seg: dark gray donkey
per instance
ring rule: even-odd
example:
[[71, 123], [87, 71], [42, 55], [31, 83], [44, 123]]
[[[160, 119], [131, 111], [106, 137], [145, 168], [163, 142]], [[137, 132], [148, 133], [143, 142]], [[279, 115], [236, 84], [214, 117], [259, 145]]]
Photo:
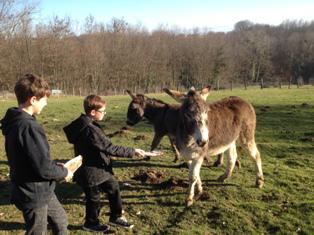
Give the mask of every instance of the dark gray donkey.
[[176, 146], [175, 140], [177, 123], [179, 116], [179, 110], [181, 105], [173, 104], [168, 104], [160, 100], [155, 99], [139, 94], [134, 95], [131, 91], [127, 90], [127, 94], [128, 93], [132, 99], [129, 105], [127, 113], [127, 124], [132, 126], [136, 124], [144, 118], [144, 117], [148, 120], [153, 124], [155, 134], [151, 146], [151, 151], [155, 151], [162, 138], [166, 135], [168, 136], [172, 147], [175, 153], [175, 157], [174, 162], [176, 162], [180, 157], [179, 153]]

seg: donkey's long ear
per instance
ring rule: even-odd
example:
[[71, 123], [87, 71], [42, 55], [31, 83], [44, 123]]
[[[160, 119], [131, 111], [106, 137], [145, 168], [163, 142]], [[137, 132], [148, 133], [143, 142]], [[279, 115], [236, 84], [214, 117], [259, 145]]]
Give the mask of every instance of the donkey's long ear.
[[132, 99], [135, 99], [136, 97], [130, 90], [126, 90], [126, 91], [130, 96]]
[[207, 98], [211, 89], [211, 86], [209, 85], [205, 87], [201, 90], [200, 94], [203, 100], [206, 101]]
[[183, 102], [186, 97], [186, 94], [183, 93], [178, 91], [167, 89], [169, 88], [163, 88], [163, 91], [166, 93], [178, 102], [181, 103]]

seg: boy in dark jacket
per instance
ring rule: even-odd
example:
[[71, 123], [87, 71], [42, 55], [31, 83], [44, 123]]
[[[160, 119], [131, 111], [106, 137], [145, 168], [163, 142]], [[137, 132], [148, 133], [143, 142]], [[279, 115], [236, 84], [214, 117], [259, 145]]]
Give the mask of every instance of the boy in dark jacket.
[[113, 145], [109, 138], [106, 137], [100, 126], [97, 122], [102, 120], [105, 114], [106, 102], [96, 95], [89, 95], [84, 100], [84, 109], [86, 114], [81, 114], [81, 116], [64, 128], [65, 133], [70, 143], [74, 144], [75, 155], [83, 155], [83, 161], [82, 166], [74, 173], [74, 180], [82, 187], [86, 197], [86, 214], [83, 229], [90, 231], [103, 231], [108, 229], [107, 225], [102, 226], [99, 222], [100, 202], [100, 192], [107, 192], [110, 208], [110, 213], [109, 224], [126, 228], [132, 228], [134, 224], [130, 224], [122, 214], [122, 206], [119, 185], [113, 174], [112, 169], [111, 156], [127, 157], [131, 157], [135, 155], [143, 156], [147, 153], [143, 150]]
[[42, 109], [47, 105], [47, 99], [50, 93], [48, 84], [43, 80], [31, 74], [27, 74], [16, 82], [14, 90], [19, 106], [18, 108], [9, 108], [1, 122], [1, 126], [2, 132], [5, 137], [5, 148], [10, 169], [10, 178], [12, 183], [11, 200], [22, 213], [25, 221], [26, 234], [45, 234], [47, 229], [47, 221], [51, 225], [53, 234], [67, 234], [67, 217], [65, 212], [54, 192], [56, 181], [64, 179], [68, 181], [74, 174], [61, 165], [51, 160], [49, 150], [48, 142], [43, 129], [36, 121], [35, 116], [41, 113]]

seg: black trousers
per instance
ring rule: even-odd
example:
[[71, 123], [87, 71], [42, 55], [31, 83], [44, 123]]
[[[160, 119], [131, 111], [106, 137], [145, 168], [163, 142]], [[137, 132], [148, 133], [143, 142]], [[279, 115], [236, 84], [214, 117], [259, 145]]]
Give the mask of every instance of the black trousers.
[[122, 203], [118, 181], [112, 175], [108, 180], [99, 185], [91, 187], [87, 187], [83, 188], [85, 194], [86, 200], [86, 208], [85, 225], [91, 225], [91, 226], [100, 224], [98, 219], [101, 207], [100, 201], [100, 197], [102, 192], [107, 193], [108, 197], [110, 209], [110, 220], [114, 220], [122, 215]]
[[52, 234], [57, 235], [66, 235], [67, 231], [68, 221], [66, 213], [62, 206], [58, 200], [55, 194], [53, 194], [51, 200], [46, 204], [41, 207], [34, 208], [30, 209], [22, 209], [23, 215], [25, 221], [26, 235], [40, 235], [47, 234], [47, 222], [51, 225], [52, 230]]

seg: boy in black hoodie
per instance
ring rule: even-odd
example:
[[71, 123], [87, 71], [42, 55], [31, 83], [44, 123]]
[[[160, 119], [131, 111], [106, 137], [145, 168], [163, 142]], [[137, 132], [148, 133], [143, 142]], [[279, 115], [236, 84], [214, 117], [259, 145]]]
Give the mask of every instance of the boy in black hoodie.
[[[132, 228], [133, 224], [129, 223], [122, 214], [122, 203], [120, 193], [119, 184], [113, 175], [111, 159], [111, 156], [127, 157], [131, 157], [135, 155], [144, 156], [147, 154], [144, 150], [127, 147], [113, 145], [109, 138], [105, 135], [97, 121], [101, 121], [105, 115], [106, 103], [102, 98], [96, 95], [89, 95], [84, 100], [84, 109], [86, 114], [80, 114], [82, 115], [64, 128], [65, 133], [70, 143], [74, 144], [75, 155], [83, 155], [83, 161], [82, 166], [74, 173], [74, 180], [82, 187], [86, 197], [86, 214], [83, 229], [89, 231], [103, 231], [108, 229], [108, 226], [100, 224], [98, 219], [100, 210], [100, 192], [107, 192], [110, 208], [110, 213], [109, 224], [126, 228]], [[152, 157], [154, 155], [150, 153]]]
[[43, 129], [36, 121], [35, 116], [41, 113], [42, 109], [47, 105], [47, 100], [50, 95], [49, 86], [44, 80], [31, 74], [25, 74], [16, 84], [14, 90], [19, 106], [18, 108], [9, 108], [1, 122], [1, 126], [2, 132], [5, 137], [5, 148], [10, 169], [10, 178], [12, 183], [11, 200], [22, 212], [25, 222], [26, 234], [46, 234], [47, 230], [47, 221], [51, 226], [53, 234], [67, 234], [67, 217], [65, 212], [54, 192], [56, 181], [64, 179], [67, 181], [72, 177], [73, 173], [65, 168], [62, 164], [57, 163], [51, 160], [49, 150], [49, 145]]

